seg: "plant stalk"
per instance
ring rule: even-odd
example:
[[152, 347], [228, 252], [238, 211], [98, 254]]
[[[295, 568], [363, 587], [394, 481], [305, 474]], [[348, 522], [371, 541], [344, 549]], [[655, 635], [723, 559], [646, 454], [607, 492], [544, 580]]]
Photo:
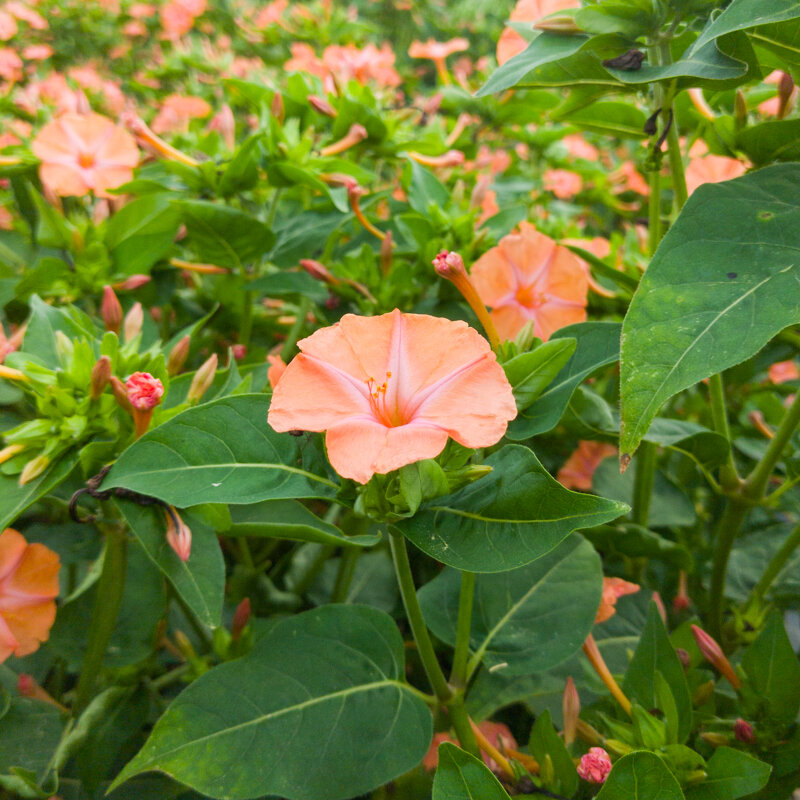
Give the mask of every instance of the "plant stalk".
[[331, 603], [344, 603], [347, 599], [348, 592], [351, 585], [357, 563], [363, 549], [356, 547], [344, 547], [340, 557], [339, 565], [335, 582], [331, 597]]
[[648, 523], [649, 513], [655, 476], [657, 446], [651, 442], [643, 441], [638, 452], [634, 480], [634, 487], [632, 509], [632, 519], [634, 523], [646, 527]]
[[462, 689], [466, 687], [467, 681], [467, 669], [469, 654], [470, 637], [475, 584], [476, 578], [475, 573], [465, 571], [461, 572], [461, 580], [455, 649], [450, 680], [452, 685]]

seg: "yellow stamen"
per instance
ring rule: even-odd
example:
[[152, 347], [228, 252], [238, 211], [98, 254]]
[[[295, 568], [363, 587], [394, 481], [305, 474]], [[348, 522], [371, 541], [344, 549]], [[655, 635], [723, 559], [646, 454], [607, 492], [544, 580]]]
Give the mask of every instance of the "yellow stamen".
[[622, 690], [610, 672], [603, 658], [591, 633], [587, 637], [583, 645], [583, 650], [593, 667], [603, 682], [626, 713], [631, 716], [631, 703]]

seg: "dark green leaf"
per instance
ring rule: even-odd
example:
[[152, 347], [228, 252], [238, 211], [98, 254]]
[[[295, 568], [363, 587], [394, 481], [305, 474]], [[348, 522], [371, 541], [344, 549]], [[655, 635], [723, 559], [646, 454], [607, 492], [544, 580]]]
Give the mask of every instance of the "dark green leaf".
[[684, 796], [677, 781], [663, 761], [655, 754], [644, 751], [637, 751], [623, 757], [617, 761], [598, 795], [596, 800], [684, 800]]
[[52, 369], [61, 365], [56, 348], [55, 331], [61, 331], [71, 340], [84, 338], [93, 343], [100, 334], [100, 331], [86, 314], [72, 306], [56, 308], [44, 303], [37, 295], [30, 298], [31, 313], [21, 350]]
[[641, 282], [623, 324], [621, 367], [621, 452], [632, 455], [662, 404], [676, 393], [753, 355], [783, 328], [800, 321], [800, 294], [796, 291], [800, 274], [800, 224], [800, 165], [776, 165], [725, 183], [703, 185], [692, 195], [674, 226], [668, 231]]
[[776, 161], [795, 161], [800, 159], [800, 119], [795, 119], [766, 121], [743, 129], [737, 134], [736, 144], [757, 167]]
[[427, 216], [431, 205], [441, 209], [449, 204], [450, 196], [449, 192], [439, 180], [429, 171], [420, 165], [413, 159], [409, 159], [407, 168], [410, 172], [410, 179], [408, 189], [408, 201], [410, 206], [419, 213]]
[[566, 747], [563, 740], [558, 734], [553, 726], [550, 714], [547, 710], [537, 716], [531, 733], [529, 747], [531, 754], [541, 764], [548, 755], [553, 763], [555, 775], [555, 780], [552, 785], [547, 788], [559, 794], [572, 797], [578, 789], [578, 775], [573, 760]]
[[453, 744], [444, 741], [439, 747], [438, 754], [439, 762], [433, 785], [433, 800], [497, 800], [509, 800], [509, 796], [498, 780], [482, 761]]
[[707, 778], [701, 784], [689, 786], [685, 789], [686, 800], [735, 800], [750, 795], [763, 787], [769, 779], [771, 769], [770, 765], [758, 760], [746, 752], [726, 747], [718, 747], [708, 761], [706, 767]]
[[432, 557], [455, 568], [477, 572], [500, 572], [526, 565], [548, 553], [573, 531], [610, 521], [626, 513], [628, 507], [623, 504], [567, 490], [547, 473], [531, 450], [517, 445], [508, 445], [489, 457], [484, 464], [493, 467], [492, 473], [455, 493], [424, 504], [414, 517], [396, 524], [417, 547]]
[[[602, 565], [592, 545], [574, 534], [545, 556], [522, 568], [497, 574], [481, 574], [476, 580], [470, 647], [476, 661], [480, 658], [488, 669], [508, 675], [528, 674], [546, 669], [563, 661], [578, 650], [592, 628], [602, 592]], [[427, 623], [436, 636], [451, 645], [455, 645], [459, 600], [460, 572], [448, 568], [420, 590], [419, 597]]]
[[432, 717], [425, 703], [407, 689], [403, 681], [404, 659], [403, 642], [395, 623], [388, 615], [368, 607], [335, 605], [309, 611], [280, 623], [258, 642], [250, 655], [212, 669], [183, 691], [157, 723], [148, 742], [117, 778], [114, 786], [143, 771], [159, 770], [211, 797], [235, 800], [275, 794], [294, 800], [338, 800], [368, 792], [416, 766], [427, 751], [432, 735]]
[[29, 771], [40, 780], [44, 777], [60, 740], [65, 721], [58, 709], [49, 703], [18, 696], [11, 699], [10, 707], [0, 723], [0, 774], [7, 775], [15, 768]]
[[705, 29], [693, 46], [691, 50], [696, 51], [704, 46], [704, 44], [731, 32], [750, 29], [767, 24], [787, 21], [800, 17], [800, 2], [796, 0], [770, 0], [769, 4], [761, 0], [733, 0], [729, 6]]
[[294, 436], [275, 433], [267, 423], [268, 397], [260, 394], [228, 397], [187, 410], [142, 437], [122, 454], [103, 483], [103, 489], [119, 486], [156, 497], [180, 508], [209, 502], [247, 504], [269, 499], [286, 499], [306, 497], [331, 497], [337, 488], [332, 482], [295, 467], [300, 446]]
[[542, 344], [532, 351], [517, 355], [502, 365], [513, 391], [517, 409], [522, 412], [533, 403], [553, 380], [575, 351], [577, 340], [568, 338], [558, 338]]

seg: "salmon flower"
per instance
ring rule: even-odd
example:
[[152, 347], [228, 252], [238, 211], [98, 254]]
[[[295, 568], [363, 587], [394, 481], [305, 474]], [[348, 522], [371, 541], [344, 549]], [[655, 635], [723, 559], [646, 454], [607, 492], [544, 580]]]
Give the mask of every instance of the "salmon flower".
[[641, 586], [616, 577], [603, 577], [603, 589], [601, 602], [595, 620], [595, 624], [601, 623], [611, 618], [616, 612], [615, 606], [617, 601], [620, 597], [638, 592]]
[[271, 388], [273, 389], [277, 386], [278, 382], [285, 371], [287, 366], [279, 354], [269, 355], [266, 357], [269, 365], [267, 372], [267, 378]]
[[56, 614], [55, 599], [59, 592], [58, 574], [61, 563], [57, 554], [41, 544], [29, 544], [21, 534], [10, 528], [0, 533], [0, 664], [12, 654], [19, 657], [33, 653], [47, 639]]
[[567, 200], [572, 198], [579, 193], [583, 188], [583, 178], [578, 174], [569, 170], [561, 169], [547, 169], [543, 175], [543, 185], [545, 190], [553, 193], [558, 199]]
[[690, 151], [691, 160], [686, 170], [686, 179], [688, 194], [693, 193], [701, 184], [727, 181], [739, 177], [745, 173], [747, 168], [742, 162], [737, 159], [709, 154], [704, 156], [708, 149], [703, 141], [697, 141]]
[[565, 488], [587, 491], [591, 491], [593, 474], [603, 459], [616, 455], [617, 451], [615, 447], [606, 443], [590, 441], [580, 441], [577, 449], [573, 452], [557, 474], [557, 479]]
[[[580, 4], [579, 0], [519, 0], [510, 16], [509, 20], [513, 22], [528, 22], [533, 23], [548, 15], [571, 8], [578, 8]], [[525, 38], [508, 26], [503, 31], [497, 45], [497, 62], [501, 65], [526, 49], [527, 45]]]
[[446, 58], [454, 53], [464, 51], [469, 48], [469, 40], [459, 37], [445, 42], [438, 42], [432, 39], [424, 43], [417, 41], [412, 42], [408, 52], [411, 58], [431, 59], [434, 63], [439, 76], [443, 83], [449, 83], [450, 81], [446, 66]]
[[560, 327], [585, 320], [588, 286], [585, 271], [579, 259], [567, 249], [556, 244], [553, 240], [537, 231], [532, 224], [522, 222], [518, 232], [504, 236], [498, 245], [485, 253], [474, 265], [471, 272], [472, 281], [482, 301], [492, 309], [491, 314], [501, 339], [512, 339], [530, 321], [534, 321], [534, 335], [546, 341]]
[[36, 136], [32, 145], [33, 152], [41, 160], [40, 175], [45, 187], [55, 194], [62, 196], [81, 196], [91, 191], [100, 197], [110, 197], [109, 190], [114, 189], [131, 180], [133, 176], [133, 169], [139, 162], [139, 152], [134, 139], [129, 133], [109, 119], [96, 113], [83, 114], [67, 113], [46, 124]]
[[800, 379], [800, 371], [796, 362], [792, 360], [785, 360], [787, 361], [776, 362], [769, 367], [768, 374], [770, 381], [775, 384], [779, 384]]
[[450, 437], [467, 447], [486, 447], [499, 441], [516, 412], [512, 391], [504, 373], [486, 341], [466, 323], [396, 311], [376, 317], [344, 316], [338, 324], [322, 329], [298, 343], [301, 353], [287, 366], [274, 391], [268, 422], [279, 433], [293, 430], [326, 431], [326, 445], [331, 464], [339, 474], [363, 484], [372, 477], [439, 454]]

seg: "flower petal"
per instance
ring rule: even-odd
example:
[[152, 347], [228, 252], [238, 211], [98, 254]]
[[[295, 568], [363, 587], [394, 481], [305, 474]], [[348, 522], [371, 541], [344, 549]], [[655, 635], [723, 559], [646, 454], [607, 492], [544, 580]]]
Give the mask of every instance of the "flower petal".
[[14, 651], [15, 656], [21, 657], [29, 654], [37, 650], [40, 644], [47, 640], [56, 615], [56, 604], [52, 601], [46, 602], [16, 610], [3, 611], [2, 615], [8, 627], [18, 644]]
[[27, 543], [24, 537], [14, 529], [6, 528], [0, 536], [0, 581], [5, 580], [18, 566], [24, 555]]

